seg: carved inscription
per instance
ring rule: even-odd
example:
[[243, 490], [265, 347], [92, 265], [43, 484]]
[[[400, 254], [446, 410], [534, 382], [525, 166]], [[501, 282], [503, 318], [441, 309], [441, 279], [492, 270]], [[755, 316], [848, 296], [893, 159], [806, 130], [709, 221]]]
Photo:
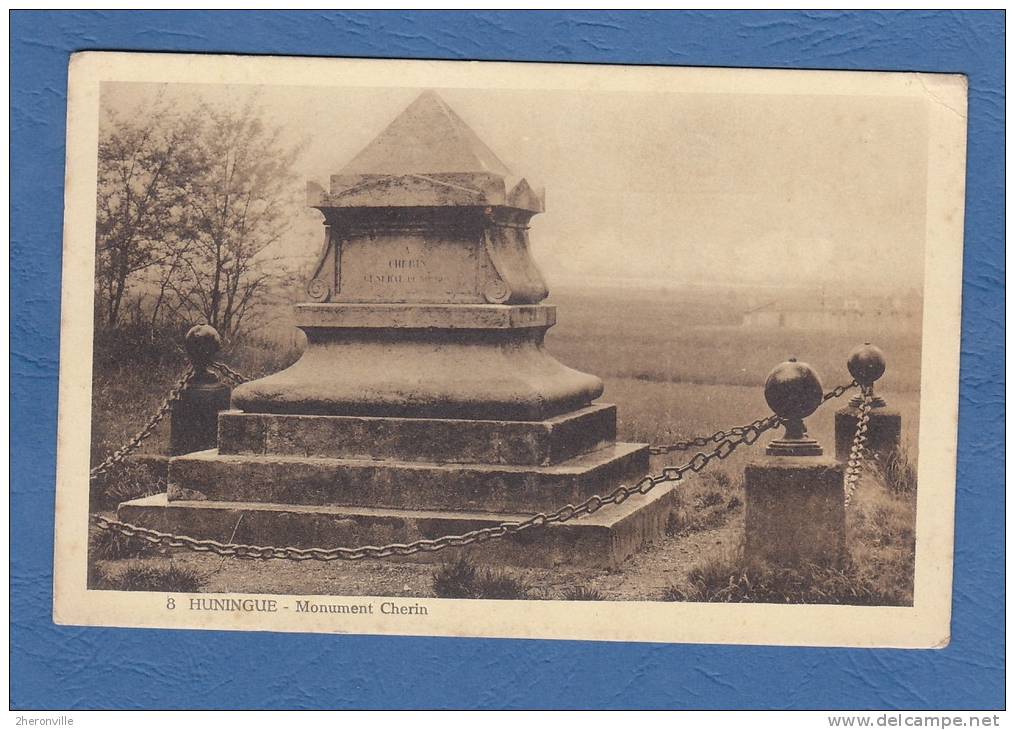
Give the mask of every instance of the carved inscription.
[[364, 281], [368, 284], [390, 284], [397, 285], [402, 284], [406, 285], [423, 284], [429, 285], [443, 283], [446, 279], [441, 273], [434, 274], [427, 271], [427, 260], [419, 258], [414, 259], [394, 258], [388, 261], [386, 270], [364, 274]]
[[356, 239], [350, 240], [342, 250], [340, 301], [435, 302], [465, 302], [478, 300], [479, 294], [476, 283], [478, 247], [470, 242], [462, 241], [430, 240], [420, 237], [403, 235]]

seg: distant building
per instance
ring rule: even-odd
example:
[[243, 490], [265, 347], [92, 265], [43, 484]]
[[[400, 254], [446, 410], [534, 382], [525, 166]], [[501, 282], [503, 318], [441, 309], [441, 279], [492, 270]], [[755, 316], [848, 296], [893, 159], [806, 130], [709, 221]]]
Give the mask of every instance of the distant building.
[[804, 330], [913, 328], [919, 326], [920, 312], [918, 307], [905, 308], [899, 298], [884, 298], [865, 299], [867, 306], [863, 308], [859, 299], [845, 299], [833, 302], [819, 301], [809, 308], [797, 302], [785, 305], [778, 301], [771, 301], [746, 310], [742, 316], [742, 326], [754, 328], [780, 328]]

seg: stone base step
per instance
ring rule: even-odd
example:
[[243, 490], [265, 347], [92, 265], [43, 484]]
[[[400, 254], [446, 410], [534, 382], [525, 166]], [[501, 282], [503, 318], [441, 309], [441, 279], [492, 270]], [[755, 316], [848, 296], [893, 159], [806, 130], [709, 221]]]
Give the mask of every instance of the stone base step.
[[363, 459], [391, 459], [420, 462], [549, 465], [601, 447], [616, 440], [616, 408], [612, 404], [597, 404], [541, 421], [507, 421], [421, 418], [387, 418], [360, 416], [296, 415], [226, 411], [219, 414], [217, 442], [220, 454], [244, 454]]
[[[170, 501], [164, 493], [120, 504], [118, 518], [128, 523], [195, 538], [274, 547], [352, 547], [398, 543], [464, 533], [508, 521], [521, 521], [529, 515], [463, 511], [419, 511], [381, 508], [321, 506], [212, 501]], [[604, 507], [592, 515], [469, 546], [389, 560], [420, 562], [448, 562], [466, 553], [472, 559], [492, 564], [540, 567], [561, 565], [612, 568], [649, 543], [662, 537], [671, 510], [675, 507], [674, 484], [662, 484], [647, 495], [634, 495], [620, 505]]]
[[276, 503], [280, 504], [379, 507], [414, 510], [468, 510], [536, 513], [555, 509], [565, 504], [580, 502], [592, 494], [608, 492], [622, 482], [633, 482], [648, 470], [648, 450], [645, 444], [616, 443], [551, 466], [445, 464], [265, 455], [226, 455], [210, 450], [172, 458], [169, 467], [169, 499]]

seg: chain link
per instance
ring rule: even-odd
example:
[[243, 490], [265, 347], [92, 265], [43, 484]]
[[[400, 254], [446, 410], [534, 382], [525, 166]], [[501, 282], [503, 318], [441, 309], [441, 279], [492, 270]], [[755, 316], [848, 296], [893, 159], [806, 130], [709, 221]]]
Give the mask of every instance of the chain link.
[[[720, 430], [709, 436], [697, 436], [686, 440], [650, 446], [649, 450], [651, 454], [657, 455], [680, 451], [687, 451], [693, 448], [703, 448], [715, 443], [720, 443], [737, 436], [741, 435], [749, 430], [755, 429], [765, 426], [769, 428], [779, 424], [779, 417], [773, 414], [765, 418], [758, 419], [747, 425], [734, 427], [728, 430]], [[823, 395], [821, 403], [840, 397], [853, 388], [857, 386], [857, 381], [848, 384], [840, 385]]]
[[837, 386], [823, 395], [821, 405], [829, 401], [840, 397], [853, 388], [858, 386], [860, 384], [855, 380], [849, 383]]
[[850, 505], [853, 493], [859, 480], [862, 469], [873, 398], [873, 390], [871, 386], [861, 386], [861, 401], [859, 407], [859, 414], [855, 433], [847, 463], [845, 478], [845, 507]]
[[99, 464], [90, 470], [89, 475], [90, 480], [96, 478], [121, 462], [138, 448], [142, 442], [148, 438], [169, 411], [196, 374], [192, 367], [188, 366], [185, 372], [176, 382], [160, 405], [158, 409], [141, 430], [122, 447], [108, 456]]
[[209, 364], [228, 378], [232, 380], [237, 384], [241, 384], [249, 381], [252, 378], [247, 377], [224, 363], [219, 361], [215, 361]]
[[681, 481], [688, 472], [700, 472], [715, 459], [725, 459], [742, 444], [751, 445], [766, 431], [778, 425], [778, 419], [768, 418], [761, 424], [744, 426], [742, 433], [729, 438], [710, 451], [700, 452], [682, 465], [666, 467], [658, 474], [647, 475], [632, 485], [621, 485], [606, 496], [592, 495], [578, 505], [569, 504], [551, 513], [539, 513], [519, 522], [507, 522], [461, 534], [381, 546], [339, 547], [329, 549], [264, 546], [220, 542], [162, 532], [118, 521], [99, 515], [92, 515], [92, 521], [99, 529], [116, 531], [125, 536], [139, 538], [154, 545], [170, 548], [183, 548], [198, 552], [209, 552], [222, 556], [267, 560], [271, 559], [332, 561], [337, 560], [351, 561], [411, 555], [422, 552], [434, 552], [451, 547], [460, 547], [519, 533], [532, 528], [569, 521], [582, 516], [589, 515], [608, 505], [619, 505], [635, 494], [646, 495], [660, 484]]

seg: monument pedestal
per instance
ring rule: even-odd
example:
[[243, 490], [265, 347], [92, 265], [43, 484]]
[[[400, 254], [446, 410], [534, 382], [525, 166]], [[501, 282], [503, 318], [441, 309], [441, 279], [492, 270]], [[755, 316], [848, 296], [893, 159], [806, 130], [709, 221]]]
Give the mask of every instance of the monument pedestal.
[[[409, 542], [465, 532], [554, 510], [638, 480], [650, 467], [647, 445], [616, 442], [616, 407], [589, 401], [603, 390], [599, 379], [563, 366], [542, 349], [543, 334], [555, 322], [555, 308], [542, 305], [387, 305], [331, 304], [298, 306], [301, 327], [308, 335], [308, 350], [292, 368], [234, 389], [233, 409], [219, 414], [218, 448], [178, 456], [169, 462], [168, 493], [121, 504], [120, 519], [160, 530], [222, 541], [301, 547], [328, 547]], [[665, 486], [613, 508], [560, 524], [466, 548], [470, 553], [520, 565], [550, 567], [561, 563], [611, 568], [663, 532], [672, 502], [672, 487]], [[447, 561], [447, 550], [414, 559]], [[352, 413], [356, 415], [321, 415], [322, 411]]]
[[539, 420], [581, 408], [603, 393], [600, 378], [565, 367], [543, 348], [544, 333], [556, 323], [556, 308], [548, 305], [451, 304], [404, 303], [392, 304], [335, 303], [297, 305], [297, 325], [307, 334], [308, 348], [299, 361], [286, 370], [235, 388], [232, 401], [234, 407], [251, 413], [308, 414], [470, 419]]
[[[164, 531], [229, 542], [308, 548], [403, 543], [463, 533], [575, 504], [594, 494], [606, 494], [621, 483], [634, 483], [649, 469], [647, 445], [615, 442], [616, 410], [613, 405], [597, 404], [539, 421], [473, 420], [354, 416], [285, 415], [227, 411], [219, 415], [219, 448], [173, 458], [169, 464], [169, 492], [121, 504], [117, 515], [124, 521]], [[561, 564], [611, 568], [663, 533], [673, 501], [673, 485], [662, 485], [648, 495], [633, 495], [622, 505], [569, 521], [472, 546], [416, 555], [412, 560], [443, 562], [460, 549], [475, 558], [519, 565], [549, 567]]]
[[[368, 146], [331, 179], [330, 191], [308, 184], [309, 203], [324, 215], [324, 247], [305, 291], [311, 301], [297, 306], [297, 324], [307, 335], [308, 347], [298, 362], [286, 370], [235, 388], [230, 411], [219, 415], [217, 449], [181, 455], [170, 462], [168, 493], [121, 504], [120, 519], [169, 532], [248, 544], [324, 548], [413, 542], [523, 520], [635, 482], [649, 469], [647, 445], [617, 443], [615, 407], [596, 403], [604, 388], [599, 379], [561, 364], [543, 348], [544, 333], [556, 322], [556, 308], [539, 304], [549, 293], [527, 247], [529, 220], [544, 208], [544, 195], [513, 174], [436, 94], [427, 91], [408, 107]], [[611, 567], [663, 532], [672, 502], [672, 484], [596, 513], [465, 548], [505, 563], [551, 566], [562, 563]], [[419, 559], [447, 560], [454, 550], [420, 554]]]

